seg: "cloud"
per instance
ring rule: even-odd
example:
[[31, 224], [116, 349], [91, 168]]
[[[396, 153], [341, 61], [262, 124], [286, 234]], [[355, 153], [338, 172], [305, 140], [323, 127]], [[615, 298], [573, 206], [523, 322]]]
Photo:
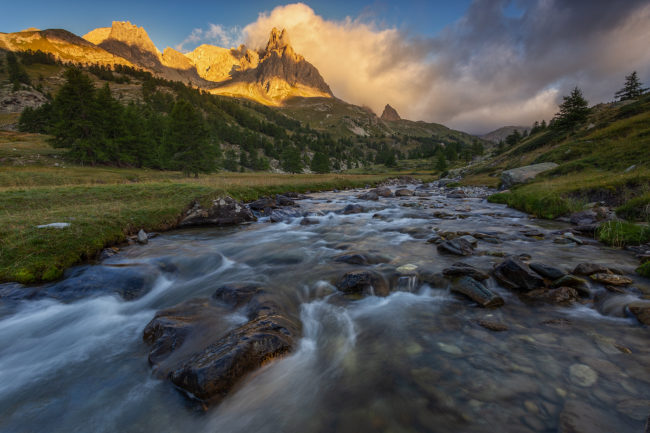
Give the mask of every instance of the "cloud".
[[[562, 96], [577, 84], [592, 103], [611, 100], [626, 74], [636, 69], [645, 83], [650, 80], [650, 5], [644, 0], [613, 2], [609, 0], [507, 0], [475, 0], [462, 18], [431, 38], [412, 37], [397, 29], [381, 27], [366, 17], [327, 21], [304, 3], [281, 6], [262, 14], [242, 31], [244, 40], [251, 47], [264, 47], [271, 27], [286, 28], [294, 48], [316, 66], [337, 96], [352, 103], [369, 106], [379, 113], [387, 102], [406, 118], [436, 122], [472, 132], [482, 132], [507, 124], [529, 125], [535, 120], [551, 119]], [[511, 14], [512, 6], [518, 11]]]
[[237, 26], [229, 28], [210, 23], [207, 29], [196, 28], [192, 30], [191, 34], [187, 37], [179, 44], [175, 48], [180, 51], [186, 51], [185, 46], [189, 44], [192, 45], [197, 45], [200, 43], [210, 43], [225, 47], [229, 47], [237, 45], [241, 42], [241, 29]]

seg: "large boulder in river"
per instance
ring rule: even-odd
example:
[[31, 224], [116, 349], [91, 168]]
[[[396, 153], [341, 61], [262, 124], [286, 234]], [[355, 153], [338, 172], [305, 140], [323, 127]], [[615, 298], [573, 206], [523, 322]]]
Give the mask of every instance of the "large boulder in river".
[[244, 376], [256, 370], [269, 361], [285, 355], [292, 350], [298, 336], [295, 324], [282, 315], [271, 313], [259, 316], [232, 331], [204, 349], [197, 352], [170, 373], [169, 378], [175, 385], [193, 397], [208, 403], [218, 402], [225, 397]]
[[527, 292], [536, 289], [544, 287], [545, 285], [543, 278], [531, 270], [527, 265], [517, 258], [509, 257], [494, 268], [494, 277], [505, 287], [511, 289]]
[[401, 188], [403, 189], [397, 189], [395, 192], [395, 196], [397, 197], [408, 196], [412, 196], [414, 195], [414, 191], [411, 190], [406, 188]]
[[546, 163], [543, 163], [520, 167], [508, 170], [502, 172], [501, 177], [501, 184], [502, 188], [507, 189], [517, 184], [524, 183], [534, 178], [541, 173], [557, 168], [558, 164], [550, 162]]
[[194, 207], [188, 211], [180, 223], [180, 226], [215, 225], [233, 225], [256, 220], [250, 209], [241, 203], [230, 197], [223, 197], [213, 201], [212, 206], [208, 209], [204, 209], [196, 202]]
[[[300, 322], [283, 311], [272, 293], [255, 285], [233, 285], [221, 286], [211, 298], [193, 299], [158, 312], [144, 330], [143, 340], [151, 345], [149, 361], [162, 376], [168, 377], [178, 388], [204, 404], [218, 402], [247, 375], [267, 362], [293, 350], [299, 337]], [[249, 321], [232, 329], [232, 317], [228, 315], [236, 308], [240, 308]]]

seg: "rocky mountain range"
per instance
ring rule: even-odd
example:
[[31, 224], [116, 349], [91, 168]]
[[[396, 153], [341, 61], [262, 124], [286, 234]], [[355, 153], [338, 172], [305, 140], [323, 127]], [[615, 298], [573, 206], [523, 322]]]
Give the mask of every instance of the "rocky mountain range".
[[184, 82], [216, 94], [250, 98], [268, 105], [278, 105], [292, 97], [333, 97], [332, 91], [316, 68], [303, 57], [293, 50], [286, 30], [272, 29], [266, 48], [256, 51], [243, 46], [230, 49], [209, 45], [202, 45], [187, 54], [168, 47], [161, 53], [150, 39], [145, 29], [127, 22], [114, 21], [111, 27], [98, 28], [80, 37], [61, 29], [45, 30], [31, 29], [14, 33], [0, 33], [0, 48], [12, 51], [39, 50], [53, 54], [60, 61], [86, 64], [113, 65], [117, 64], [141, 68], [165, 79]]

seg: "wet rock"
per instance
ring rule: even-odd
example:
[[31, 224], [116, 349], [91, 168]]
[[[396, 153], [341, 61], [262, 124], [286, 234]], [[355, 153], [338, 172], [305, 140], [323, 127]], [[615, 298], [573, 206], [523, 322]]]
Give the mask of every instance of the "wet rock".
[[276, 203], [280, 206], [293, 206], [295, 205], [295, 201], [291, 198], [286, 196], [287, 195], [281, 195], [277, 194], [275, 198]]
[[208, 225], [232, 225], [257, 220], [248, 207], [230, 197], [224, 197], [213, 201], [212, 206], [208, 209], [204, 209], [196, 202], [194, 207], [188, 211], [179, 225], [183, 227], [185, 226]]
[[458, 199], [467, 198], [467, 195], [465, 191], [461, 189], [458, 189], [454, 190], [450, 193], [446, 195], [447, 198]]
[[524, 236], [528, 237], [543, 238], [545, 235], [545, 233], [539, 230], [535, 229], [528, 229], [521, 232]]
[[458, 238], [459, 239], [454, 239], [445, 241], [437, 245], [438, 252], [453, 254], [463, 256], [468, 256], [473, 254], [473, 247], [467, 240]]
[[453, 282], [451, 287], [451, 291], [457, 293], [461, 293], [474, 301], [482, 307], [489, 308], [498, 307], [504, 305], [503, 299], [498, 295], [492, 292], [479, 282], [470, 277], [464, 276]]
[[647, 419], [650, 412], [650, 400], [635, 400], [632, 399], [628, 400], [624, 400], [620, 402], [616, 405], [616, 410], [619, 412], [624, 414], [630, 418], [639, 421], [643, 421]]
[[413, 196], [414, 194], [414, 192], [413, 191], [409, 189], [404, 188], [402, 189], [397, 189], [395, 192], [395, 196], [398, 197], [409, 196]]
[[363, 213], [365, 210], [361, 205], [355, 204], [348, 204], [341, 212], [346, 215], [351, 214]]
[[137, 242], [141, 244], [146, 244], [148, 243], [148, 239], [147, 234], [143, 229], [140, 229], [137, 235]]
[[536, 289], [525, 294], [533, 299], [557, 305], [569, 305], [578, 299], [579, 295], [577, 289], [570, 287], [559, 287], [552, 289]]
[[584, 242], [574, 236], [573, 233], [569, 232], [567, 232], [563, 234], [563, 236], [564, 238], [569, 240], [579, 245], [583, 245], [584, 243]]
[[566, 275], [565, 272], [558, 268], [541, 263], [537, 262], [533, 262], [528, 265], [535, 272], [543, 277], [554, 281], [559, 279]]
[[387, 296], [390, 290], [388, 283], [384, 276], [377, 272], [369, 270], [357, 270], [346, 273], [336, 284], [337, 289], [345, 293], [354, 294], [362, 294], [380, 296]]
[[507, 331], [509, 328], [505, 324], [498, 322], [485, 319], [479, 319], [477, 323], [484, 328], [496, 332], [500, 332]]
[[281, 315], [273, 312], [255, 318], [230, 332], [222, 338], [200, 351], [172, 371], [169, 376], [171, 382], [194, 398], [198, 399], [207, 404], [220, 401], [247, 375], [256, 370], [269, 361], [283, 356], [292, 351], [298, 336], [296, 323]]
[[384, 197], [386, 198], [393, 197], [393, 194], [390, 188], [384, 187], [380, 187], [372, 190], [370, 191], [373, 192], [380, 197]]
[[426, 242], [429, 243], [434, 243], [436, 244], [443, 241], [443, 240], [438, 234], [434, 233], [431, 237], [428, 238]]
[[589, 275], [591, 279], [602, 284], [606, 284], [616, 286], [623, 286], [631, 284], [633, 281], [629, 278], [614, 274], [606, 273], [596, 273]]
[[420, 190], [416, 190], [414, 194], [415, 196], [420, 197], [430, 197], [431, 195], [432, 194], [426, 191]]
[[115, 247], [110, 247], [102, 250], [98, 257], [98, 260], [102, 261], [114, 256], [119, 253], [119, 248]]
[[316, 219], [307, 217], [303, 217], [299, 224], [304, 226], [307, 225], [316, 225], [320, 223], [320, 221]]
[[513, 257], [509, 257], [494, 268], [494, 277], [505, 287], [511, 289], [523, 291], [529, 291], [540, 288], [545, 286], [543, 279], [520, 260]]
[[161, 269], [155, 265], [147, 264], [138, 264], [136, 265], [105, 265], [83, 266], [73, 268], [66, 273], [66, 278], [51, 285], [46, 286], [40, 290], [38, 295], [66, 301], [71, 301], [90, 296], [105, 295], [114, 293], [126, 300], [133, 300], [141, 297], [150, 291], [161, 273]]
[[209, 328], [210, 320], [223, 314], [223, 310], [210, 303], [208, 299], [193, 299], [167, 309], [158, 311], [154, 317], [146, 326], [143, 333], [143, 340], [151, 346], [148, 360], [151, 365], [158, 365], [180, 348], [191, 334], [196, 332], [201, 328]]
[[275, 209], [270, 212], [269, 220], [273, 223], [284, 222], [293, 220], [294, 218], [298, 218], [302, 216], [302, 214], [299, 210], [295, 209]]
[[467, 276], [479, 281], [485, 280], [489, 278], [488, 274], [468, 264], [461, 262], [456, 262], [450, 267], [443, 270], [443, 275], [451, 278], [463, 276]]
[[357, 196], [358, 199], [363, 200], [377, 201], [379, 198], [379, 197], [375, 192], [371, 191], [370, 191], [363, 194]]
[[631, 303], [626, 306], [632, 314], [642, 323], [646, 325], [650, 325], [650, 301], [639, 301]]
[[605, 266], [597, 264], [591, 263], [581, 263], [574, 269], [572, 273], [576, 275], [583, 275], [587, 276], [598, 273], [605, 273], [622, 274], [622, 272], [614, 268], [609, 268]]
[[442, 351], [453, 355], [462, 355], [462, 350], [458, 347], [452, 344], [442, 343], [444, 342], [438, 342], [437, 344]]
[[585, 364], [572, 364], [569, 369], [570, 378], [573, 383], [583, 387], [589, 387], [595, 384], [598, 378], [598, 374], [592, 368]]
[[553, 287], [571, 287], [576, 289], [581, 296], [588, 297], [591, 295], [591, 291], [587, 281], [581, 278], [577, 277], [573, 275], [566, 275], [553, 282]]
[[459, 239], [462, 239], [468, 242], [472, 247], [476, 247], [477, 243], [478, 245], [478, 240], [472, 236], [467, 234], [460, 237]]
[[557, 167], [559, 165], [555, 163], [540, 163], [516, 168], [508, 170], [502, 172], [501, 177], [501, 185], [503, 189], [508, 189], [517, 184], [526, 182], [534, 178], [539, 174]]
[[248, 207], [253, 210], [259, 211], [263, 211], [267, 209], [274, 209], [278, 207], [278, 203], [273, 199], [266, 197], [252, 202], [248, 204]]
[[335, 256], [333, 260], [339, 262], [357, 265], [368, 265], [382, 263], [386, 263], [390, 261], [390, 259], [379, 255], [375, 255], [366, 253], [354, 252], [348, 252]]
[[583, 401], [575, 400], [567, 400], [560, 415], [558, 433], [606, 433], [621, 432], [629, 430], [628, 426], [622, 424], [620, 420], [610, 416], [607, 412], [599, 408], [594, 407]]
[[251, 301], [254, 296], [264, 293], [266, 292], [257, 285], [253, 284], [230, 284], [219, 287], [214, 293], [211, 298], [232, 308], [237, 308]]

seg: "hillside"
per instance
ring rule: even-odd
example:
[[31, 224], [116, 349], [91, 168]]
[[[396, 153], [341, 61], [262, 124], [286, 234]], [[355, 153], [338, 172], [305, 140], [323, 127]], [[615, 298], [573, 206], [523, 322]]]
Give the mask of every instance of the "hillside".
[[583, 127], [571, 134], [560, 134], [548, 128], [532, 134], [520, 142], [467, 171], [465, 183], [488, 183], [496, 186], [499, 182], [499, 175], [504, 170], [544, 162], [557, 163], [558, 167], [537, 177], [533, 182], [515, 188], [509, 193], [501, 195], [501, 199], [509, 204], [540, 216], [553, 217], [581, 208], [587, 203], [600, 202], [619, 210], [620, 216], [643, 220], [650, 219], [649, 206], [650, 202], [650, 95], [645, 95], [637, 100], [595, 105]]
[[529, 131], [531, 127], [523, 126], [504, 126], [490, 132], [486, 134], [481, 135], [480, 138], [490, 142], [497, 143], [506, 139], [506, 137], [513, 133], [516, 130], [522, 133], [525, 131]]

